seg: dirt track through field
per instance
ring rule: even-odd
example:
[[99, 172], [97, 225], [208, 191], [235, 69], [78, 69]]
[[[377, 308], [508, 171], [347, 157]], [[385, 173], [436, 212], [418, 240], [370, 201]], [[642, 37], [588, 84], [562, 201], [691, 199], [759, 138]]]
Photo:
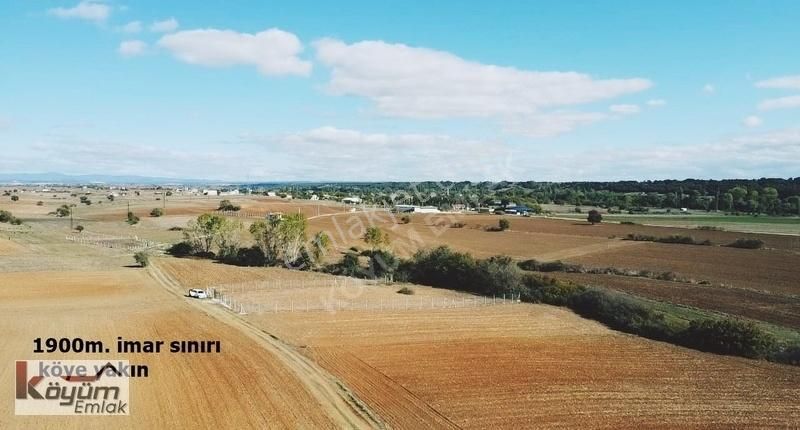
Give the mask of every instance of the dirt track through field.
[[[369, 408], [330, 374], [288, 345], [266, 332], [233, 315], [222, 308], [195, 304], [197, 308], [201, 309], [209, 315], [228, 325], [237, 329], [258, 342], [272, 353], [285, 365], [292, 370], [301, 382], [308, 388], [310, 393], [318, 400], [320, 406], [328, 416], [335, 420], [338, 426], [342, 428], [381, 428], [385, 427], [379, 417], [369, 410]], [[175, 280], [161, 270], [157, 263], [150, 265], [150, 273], [162, 286], [179, 297], [185, 289]]]

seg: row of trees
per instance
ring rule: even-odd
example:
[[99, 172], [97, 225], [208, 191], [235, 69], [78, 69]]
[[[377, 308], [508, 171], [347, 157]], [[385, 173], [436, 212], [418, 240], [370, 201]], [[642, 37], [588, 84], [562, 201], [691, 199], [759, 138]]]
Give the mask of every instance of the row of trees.
[[687, 208], [695, 210], [714, 210], [781, 215], [800, 215], [800, 178], [780, 179], [765, 179], [753, 180], [686, 180], [552, 183], [546, 182], [436, 182], [356, 183], [271, 185], [270, 189], [283, 190], [301, 198], [316, 194], [324, 194], [336, 199], [358, 194], [366, 204], [397, 204], [401, 203], [436, 206], [446, 210], [460, 203], [471, 207], [513, 203], [527, 206], [534, 211], [540, 210], [540, 204], [560, 204], [596, 206], [626, 210], [638, 208]]
[[[315, 266], [321, 263], [331, 244], [330, 238], [323, 232], [318, 233], [308, 240], [307, 228], [308, 224], [304, 214], [292, 214], [280, 217], [276, 216], [254, 222], [246, 233], [242, 221], [215, 214], [204, 214], [189, 223], [187, 228], [183, 230], [184, 242], [173, 247], [173, 252], [180, 254], [192, 254], [209, 257], [214, 257], [227, 262], [246, 265], [285, 265], [291, 267]], [[247, 232], [251, 235], [254, 245], [250, 247], [241, 247]]]

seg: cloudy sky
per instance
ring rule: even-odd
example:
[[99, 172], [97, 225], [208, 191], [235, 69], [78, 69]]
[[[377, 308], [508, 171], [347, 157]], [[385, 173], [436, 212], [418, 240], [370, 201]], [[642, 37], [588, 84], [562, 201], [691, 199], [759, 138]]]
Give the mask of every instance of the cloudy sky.
[[594, 180], [800, 176], [800, 18], [800, 1], [708, 1], [702, 2], [576, 1], [234, 1], [10, 0], [0, 4], [0, 172], [139, 175], [232, 180]]

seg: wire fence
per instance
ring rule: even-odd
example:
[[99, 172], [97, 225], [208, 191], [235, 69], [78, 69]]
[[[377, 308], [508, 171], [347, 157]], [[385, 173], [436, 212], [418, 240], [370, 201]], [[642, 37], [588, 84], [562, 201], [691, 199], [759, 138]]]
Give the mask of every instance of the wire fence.
[[[498, 296], [422, 297], [409, 296], [390, 298], [373, 298], [355, 297], [351, 298], [321, 297], [315, 299], [303, 298], [298, 294], [296, 298], [274, 297], [275, 291], [271, 288], [280, 284], [284, 292], [287, 287], [286, 283], [270, 282], [256, 282], [224, 287], [225, 289], [210, 287], [205, 290], [209, 300], [240, 314], [256, 314], [294, 312], [314, 312], [325, 311], [329, 312], [352, 311], [387, 311], [434, 310], [514, 305], [521, 302], [519, 294], [510, 294]], [[297, 281], [298, 284], [310, 285], [309, 281]], [[352, 279], [353, 282], [364, 280]], [[350, 281], [336, 281], [341, 283]]]
[[65, 240], [81, 245], [99, 247], [129, 251], [139, 251], [157, 247], [161, 245], [160, 243], [146, 239], [142, 239], [137, 236], [126, 236], [128, 237], [119, 236], [103, 235], [95, 233], [90, 234], [82, 233], [75, 235], [66, 235]]

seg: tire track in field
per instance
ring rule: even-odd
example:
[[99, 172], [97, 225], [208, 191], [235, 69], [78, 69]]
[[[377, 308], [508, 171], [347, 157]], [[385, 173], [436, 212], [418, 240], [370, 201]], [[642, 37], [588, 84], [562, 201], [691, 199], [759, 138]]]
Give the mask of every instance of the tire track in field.
[[[363, 429], [385, 428], [383, 421], [373, 412], [342, 383], [312, 361], [276, 337], [235, 316], [228, 311], [218, 306], [205, 306], [200, 302], [195, 301], [190, 303], [221, 322], [239, 330], [260, 344], [296, 374], [298, 378], [306, 387], [311, 395], [317, 399], [318, 404], [339, 427]], [[148, 271], [154, 279], [170, 292], [179, 297], [183, 297], [181, 293], [183, 289], [179, 283], [161, 270], [156, 262], [151, 262]]]

